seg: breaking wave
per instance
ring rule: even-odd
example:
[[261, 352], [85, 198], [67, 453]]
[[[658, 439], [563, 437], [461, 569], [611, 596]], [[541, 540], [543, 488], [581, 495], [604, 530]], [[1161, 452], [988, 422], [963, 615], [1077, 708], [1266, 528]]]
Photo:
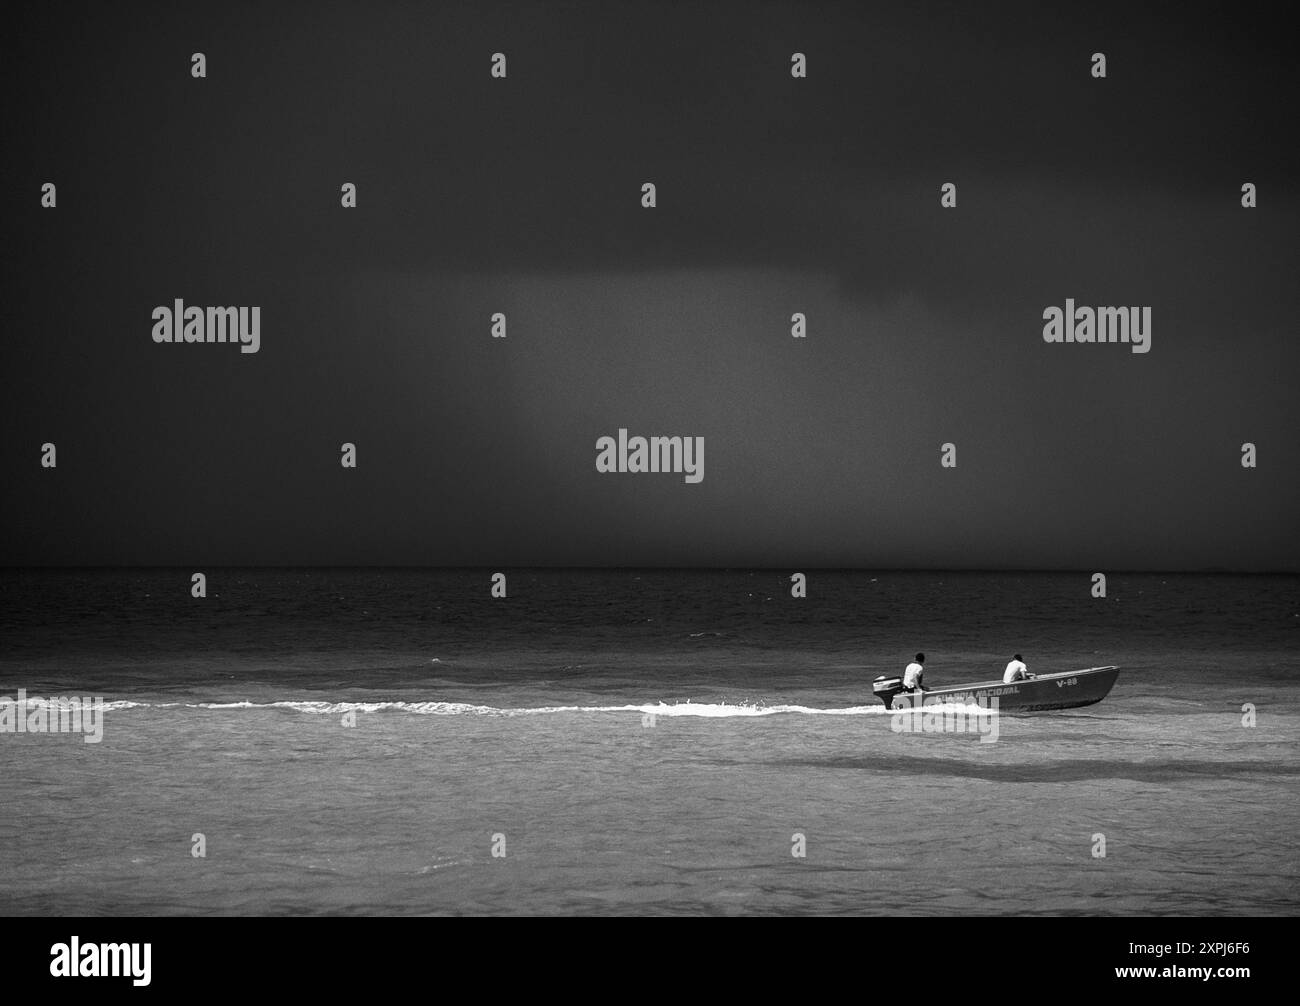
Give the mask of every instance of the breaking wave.
[[[451, 716], [490, 716], [503, 717], [566, 714], [635, 713], [666, 717], [696, 717], [709, 718], [762, 717], [787, 714], [837, 716], [880, 715], [887, 713], [882, 704], [824, 708], [792, 704], [680, 702], [590, 706], [566, 705], [531, 707], [502, 707], [454, 702], [422, 701], [346, 701], [341, 702], [286, 700], [259, 703], [250, 701], [224, 702], [145, 702], [119, 700], [104, 704], [105, 710], [124, 710], [137, 708], [227, 710], [285, 710], [318, 715], [337, 715], [351, 712]], [[926, 712], [977, 708], [953, 704], [926, 706]]]

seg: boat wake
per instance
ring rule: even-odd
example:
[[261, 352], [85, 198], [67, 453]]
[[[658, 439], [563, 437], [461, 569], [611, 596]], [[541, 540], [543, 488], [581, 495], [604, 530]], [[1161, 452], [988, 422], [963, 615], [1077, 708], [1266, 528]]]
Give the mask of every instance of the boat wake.
[[[486, 716], [505, 717], [568, 714], [632, 713], [660, 717], [690, 717], [711, 718], [762, 717], [787, 714], [834, 716], [886, 715], [887, 711], [881, 704], [825, 708], [791, 704], [677, 702], [595, 706], [569, 705], [530, 707], [498, 707], [457, 702], [361, 701], [340, 702], [285, 700], [260, 703], [249, 701], [225, 702], [147, 702], [119, 700], [106, 703], [103, 709], [110, 711], [137, 709], [196, 709], [220, 711], [253, 710], [279, 710], [320, 715], [338, 715], [350, 712], [404, 714], [443, 716]], [[958, 711], [977, 707], [946, 703], [926, 707], [927, 712]]]

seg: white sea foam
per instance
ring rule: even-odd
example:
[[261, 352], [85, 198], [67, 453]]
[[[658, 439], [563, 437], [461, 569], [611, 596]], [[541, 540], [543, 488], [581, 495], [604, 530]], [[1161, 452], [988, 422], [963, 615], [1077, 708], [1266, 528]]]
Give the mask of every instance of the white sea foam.
[[[157, 709], [197, 709], [223, 711], [248, 710], [286, 710], [319, 715], [337, 715], [349, 712], [368, 713], [401, 713], [423, 715], [525, 716], [529, 715], [621, 713], [652, 714], [657, 717], [696, 717], [707, 718], [762, 717], [785, 714], [840, 716], [879, 715], [887, 713], [882, 704], [827, 708], [790, 704], [678, 702], [593, 706], [573, 705], [530, 707], [497, 707], [457, 702], [363, 701], [327, 701], [285, 700], [270, 702], [241, 701], [216, 703], [148, 702], [119, 700], [106, 703], [103, 709], [110, 711], [144, 708]], [[927, 712], [960, 711], [982, 711], [978, 706], [943, 703], [925, 706]]]

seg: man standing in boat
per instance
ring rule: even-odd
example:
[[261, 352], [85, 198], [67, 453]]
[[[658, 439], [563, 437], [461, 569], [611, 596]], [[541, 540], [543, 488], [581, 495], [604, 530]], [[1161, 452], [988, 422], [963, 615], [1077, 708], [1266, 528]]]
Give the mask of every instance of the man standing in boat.
[[925, 655], [918, 652], [915, 657], [915, 661], [909, 664], [904, 673], [902, 682], [903, 691], [911, 693], [923, 691], [922, 676], [923, 678]]
[[1036, 677], [1028, 672], [1020, 654], [1016, 653], [1013, 657], [1012, 661], [1008, 663], [1004, 671], [1003, 683], [1008, 684], [1018, 681], [1031, 679]]

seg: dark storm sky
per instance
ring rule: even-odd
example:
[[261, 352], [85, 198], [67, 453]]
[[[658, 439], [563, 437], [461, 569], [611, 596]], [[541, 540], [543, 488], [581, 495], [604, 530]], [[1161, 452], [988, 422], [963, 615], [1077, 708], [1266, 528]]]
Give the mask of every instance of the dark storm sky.
[[[1111, 6], [818, 4], [474, 4], [41, 6], [20, 16], [4, 43], [5, 204], [0, 564], [574, 564], [1299, 569], [1297, 450], [1297, 70], [1290, 36], [1261, 11], [1168, 5], [1146, 14]], [[261, 305], [261, 352], [151, 342], [151, 309], [179, 297], [193, 305]], [[1070, 297], [1085, 305], [1151, 305], [1153, 349], [1043, 344], [1041, 311]], [[597, 474], [595, 441], [622, 426], [634, 434], [704, 436], [706, 477]], [[958, 208], [940, 209], [939, 185], [958, 183]], [[339, 467], [341, 442], [358, 444], [359, 468]], [[807, 53], [809, 78], [789, 77], [791, 52]], [[1259, 186], [1259, 209], [1240, 208], [1242, 182]], [[789, 337], [792, 312], [809, 316], [807, 340]], [[58, 209], [38, 206], [43, 182], [58, 184]], [[488, 337], [494, 311], [509, 316], [505, 341]], [[1259, 468], [1240, 467], [1242, 442], [1258, 444]], [[193, 51], [207, 54], [208, 79], [190, 79]], [[43, 442], [57, 443], [58, 469], [38, 465]], [[1108, 79], [1089, 76], [1092, 52], [1107, 54]], [[642, 182], [658, 185], [658, 208], [640, 208]], [[358, 209], [338, 206], [345, 181], [358, 185]], [[494, 51], [508, 56], [507, 80], [488, 75]], [[958, 468], [941, 469], [939, 447], [956, 443]]]

